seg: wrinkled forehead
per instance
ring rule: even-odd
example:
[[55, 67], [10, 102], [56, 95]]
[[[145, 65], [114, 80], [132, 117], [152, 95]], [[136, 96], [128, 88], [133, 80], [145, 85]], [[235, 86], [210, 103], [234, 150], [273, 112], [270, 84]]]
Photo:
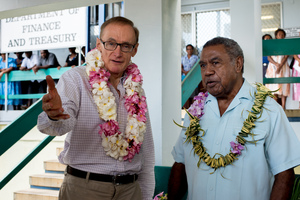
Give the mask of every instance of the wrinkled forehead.
[[208, 59], [214, 57], [224, 55], [222, 56], [227, 55], [227, 53], [225, 49], [224, 45], [219, 44], [217, 45], [208, 46], [204, 48], [203, 49], [200, 56], [200, 60]]

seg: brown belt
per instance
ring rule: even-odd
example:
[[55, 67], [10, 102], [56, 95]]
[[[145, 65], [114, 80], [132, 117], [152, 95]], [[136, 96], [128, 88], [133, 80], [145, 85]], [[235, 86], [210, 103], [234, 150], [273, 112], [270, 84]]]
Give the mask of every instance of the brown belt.
[[[89, 180], [92, 180], [106, 182], [110, 182], [117, 185], [124, 184], [132, 183], [138, 179], [138, 175], [137, 174], [129, 175], [115, 175], [117, 176], [112, 175], [98, 174], [94, 173], [90, 173], [89, 176]], [[83, 171], [67, 166], [67, 173], [69, 174], [77, 177], [86, 179], [88, 172]]]

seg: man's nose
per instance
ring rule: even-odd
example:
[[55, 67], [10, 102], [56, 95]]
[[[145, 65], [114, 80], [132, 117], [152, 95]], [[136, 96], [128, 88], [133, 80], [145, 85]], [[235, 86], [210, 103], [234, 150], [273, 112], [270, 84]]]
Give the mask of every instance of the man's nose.
[[205, 67], [204, 75], [207, 76], [213, 75], [215, 73], [214, 66], [213, 68], [212, 64], [207, 64], [206, 69]]
[[120, 56], [122, 53], [121, 49], [121, 45], [119, 44], [117, 44], [117, 46], [115, 50], [114, 49], [114, 53], [116, 56]]

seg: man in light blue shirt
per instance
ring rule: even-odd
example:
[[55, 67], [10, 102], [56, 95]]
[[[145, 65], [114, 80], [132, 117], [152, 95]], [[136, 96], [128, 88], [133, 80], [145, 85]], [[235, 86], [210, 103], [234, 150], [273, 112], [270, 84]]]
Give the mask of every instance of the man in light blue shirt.
[[[300, 165], [300, 142], [289, 123], [284, 112], [274, 99], [267, 97], [264, 103], [261, 117], [255, 122], [255, 126], [252, 130], [254, 137], [244, 137], [248, 141], [256, 141], [256, 144], [246, 142], [241, 153], [233, 163], [215, 170], [202, 161], [198, 169], [199, 156], [195, 155], [192, 143], [185, 143], [186, 138], [185, 133], [187, 129], [183, 129], [172, 152], [175, 162], [173, 166], [169, 183], [169, 200], [176, 199], [188, 189], [188, 200], [207, 200], [220, 199], [224, 200], [241, 199], [246, 200], [289, 199], [293, 188], [294, 178], [294, 167]], [[230, 142], [236, 142], [236, 138], [241, 130], [255, 100], [254, 95], [256, 88], [251, 86], [242, 76], [244, 63], [243, 52], [237, 43], [230, 39], [218, 37], [207, 42], [204, 46], [200, 60], [201, 71], [203, 83], [209, 94], [205, 101], [204, 114], [200, 120], [200, 126], [206, 132], [201, 141], [206, 151], [212, 157], [216, 154], [215, 158], [228, 154], [232, 150]], [[184, 122], [185, 127], [189, 126], [190, 118], [186, 116]]]

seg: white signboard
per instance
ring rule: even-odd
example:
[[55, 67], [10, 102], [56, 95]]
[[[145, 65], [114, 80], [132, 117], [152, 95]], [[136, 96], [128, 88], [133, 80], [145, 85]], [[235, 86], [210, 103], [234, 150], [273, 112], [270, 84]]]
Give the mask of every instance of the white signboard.
[[296, 27], [294, 28], [284, 28], [285, 32], [286, 32], [286, 36], [287, 38], [296, 37], [300, 37], [300, 27]]
[[49, 49], [65, 48], [69, 47], [86, 46], [87, 18], [86, 7], [76, 8], [57, 11], [43, 13], [3, 19], [1, 21], [1, 52], [8, 52], [27, 51]]

